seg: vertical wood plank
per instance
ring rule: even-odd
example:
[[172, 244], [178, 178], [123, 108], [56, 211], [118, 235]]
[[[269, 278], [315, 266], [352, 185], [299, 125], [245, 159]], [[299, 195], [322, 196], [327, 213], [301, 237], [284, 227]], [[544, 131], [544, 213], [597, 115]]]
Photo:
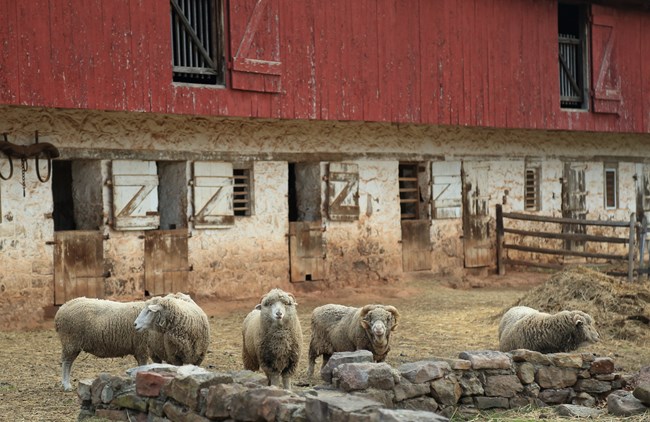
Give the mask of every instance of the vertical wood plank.
[[19, 2], [0, 2], [0, 16], [4, 17], [2, 26], [0, 24], [0, 39], [5, 41], [0, 43], [0, 102], [8, 104], [18, 104], [21, 102], [20, 95], [20, 70], [19, 37], [17, 11]]

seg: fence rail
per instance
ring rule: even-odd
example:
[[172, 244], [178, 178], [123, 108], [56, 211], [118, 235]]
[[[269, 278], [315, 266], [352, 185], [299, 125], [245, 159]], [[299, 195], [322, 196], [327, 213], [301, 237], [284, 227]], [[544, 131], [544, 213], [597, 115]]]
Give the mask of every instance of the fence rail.
[[[609, 221], [576, 219], [503, 212], [502, 207], [499, 203], [496, 207], [497, 266], [498, 275], [505, 275], [505, 265], [531, 266], [557, 269], [562, 268], [563, 264], [548, 263], [511, 259], [507, 257], [506, 250], [513, 250], [548, 255], [570, 256], [627, 262], [627, 277], [629, 282], [633, 280], [635, 270], [634, 265], [635, 261], [637, 230], [639, 226], [636, 221], [635, 213], [630, 214], [630, 221]], [[627, 244], [627, 253], [623, 254], [602, 253], [562, 248], [546, 248], [510, 243], [506, 243], [506, 233], [526, 237], [596, 243]], [[607, 236], [582, 233], [568, 233], [517, 229], [507, 226], [507, 220], [519, 220], [532, 222], [579, 225], [584, 227], [593, 226], [601, 226], [627, 229], [626, 237]], [[641, 232], [642, 236], [641, 251], [645, 243], [645, 228]], [[640, 272], [648, 272], [639, 268]]]

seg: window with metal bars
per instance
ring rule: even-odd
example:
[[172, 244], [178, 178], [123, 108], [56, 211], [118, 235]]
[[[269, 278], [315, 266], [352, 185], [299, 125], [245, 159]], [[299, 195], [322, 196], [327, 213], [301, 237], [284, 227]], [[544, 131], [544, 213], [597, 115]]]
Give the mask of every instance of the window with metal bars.
[[235, 216], [249, 216], [252, 214], [251, 210], [252, 206], [251, 193], [251, 170], [246, 168], [233, 168], [233, 175], [234, 182], [233, 189], [233, 210]]
[[401, 220], [420, 219], [420, 196], [418, 176], [418, 164], [399, 164], [399, 190], [401, 214]]
[[617, 170], [616, 165], [606, 165], [605, 169], [604, 180], [605, 184], [604, 189], [604, 197], [605, 205], [604, 203], [606, 209], [615, 209], [618, 207]]
[[562, 108], [586, 109], [588, 104], [587, 89], [587, 50], [586, 46], [587, 30], [586, 8], [582, 5], [576, 4], [567, 4], [559, 3], [558, 10], [559, 64], [560, 102]]
[[173, 81], [209, 85], [224, 85], [223, 28], [223, 21], [222, 0], [170, 0], [171, 10], [171, 27], [172, 47]]
[[531, 167], [525, 169], [524, 201], [524, 209], [527, 210], [536, 211], [540, 210], [540, 171], [539, 167]]

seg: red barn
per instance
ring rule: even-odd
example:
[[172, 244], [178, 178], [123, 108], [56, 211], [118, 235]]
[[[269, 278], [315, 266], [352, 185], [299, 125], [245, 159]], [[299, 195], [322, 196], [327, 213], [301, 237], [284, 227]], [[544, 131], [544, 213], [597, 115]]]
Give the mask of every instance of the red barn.
[[632, 212], [642, 216], [650, 205], [650, 1], [464, 0], [367, 0], [319, 2], [314, 0], [0, 0], [0, 133], [6, 134], [0, 160], [0, 325], [28, 325], [45, 318], [47, 309], [80, 295], [123, 299], [181, 291], [220, 299], [257, 297], [272, 287], [291, 289], [337, 287], [398, 280], [406, 271], [428, 271], [458, 277], [470, 270], [481, 275], [495, 268], [495, 207], [537, 215], [627, 220]]

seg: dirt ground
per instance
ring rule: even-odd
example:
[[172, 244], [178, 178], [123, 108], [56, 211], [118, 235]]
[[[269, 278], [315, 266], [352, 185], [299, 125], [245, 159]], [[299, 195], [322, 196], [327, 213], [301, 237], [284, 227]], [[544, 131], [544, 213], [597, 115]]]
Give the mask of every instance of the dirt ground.
[[[451, 282], [440, 277], [420, 273], [399, 284], [374, 286], [364, 290], [356, 289], [296, 294], [304, 339], [303, 356], [295, 383], [306, 382], [307, 350], [310, 335], [309, 316], [314, 307], [327, 303], [337, 303], [360, 307], [368, 302], [395, 305], [402, 315], [399, 325], [392, 338], [392, 348], [386, 362], [396, 367], [403, 363], [431, 357], [457, 357], [460, 352], [467, 350], [498, 350], [497, 327], [500, 315], [506, 308], [522, 301], [536, 291], [548, 296], [549, 290], [542, 290], [551, 276], [547, 273], [512, 273], [503, 277], [492, 275], [481, 278], [468, 278]], [[79, 403], [75, 392], [63, 392], [60, 383], [60, 344], [52, 324], [49, 320], [42, 329], [21, 332], [7, 331], [0, 333], [0, 421], [77, 421]], [[241, 322], [256, 303], [198, 301], [210, 317], [212, 344], [202, 366], [216, 370], [241, 370]], [[646, 335], [617, 336], [616, 331], [608, 328], [601, 331], [602, 341], [584, 350], [595, 354], [614, 358], [620, 372], [630, 374], [642, 367], [650, 364], [650, 349]], [[102, 359], [82, 353], [72, 368], [72, 381], [74, 386], [81, 379], [95, 378], [101, 371], [122, 376], [125, 370], [137, 365], [133, 357]], [[520, 420], [553, 419], [551, 411], [525, 416], [519, 414], [481, 415], [477, 420]], [[593, 298], [586, 297], [585, 301], [594, 302]], [[642, 328], [647, 332], [647, 320]]]

